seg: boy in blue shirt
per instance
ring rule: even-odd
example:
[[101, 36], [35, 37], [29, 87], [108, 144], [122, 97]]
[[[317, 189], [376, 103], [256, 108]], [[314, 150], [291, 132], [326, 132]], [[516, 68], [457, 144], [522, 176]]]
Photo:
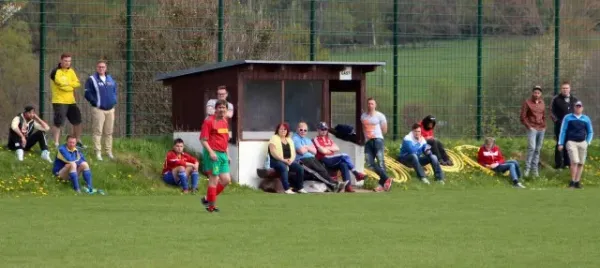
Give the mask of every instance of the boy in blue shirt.
[[421, 128], [419, 124], [414, 124], [410, 133], [404, 137], [400, 152], [397, 158], [398, 161], [406, 166], [414, 168], [418, 177], [423, 183], [430, 184], [426, 176], [423, 166], [431, 164], [434, 170], [436, 180], [441, 184], [444, 184], [444, 175], [437, 157], [431, 152], [431, 149], [427, 142], [421, 134]]
[[574, 112], [565, 116], [562, 122], [558, 143], [558, 150], [561, 151], [566, 147], [570, 160], [570, 164], [571, 180], [569, 184], [569, 188], [581, 188], [580, 181], [587, 153], [587, 148], [591, 142], [593, 137], [593, 130], [591, 121], [589, 117], [583, 114], [583, 105], [581, 101], [577, 101], [575, 104]]
[[92, 176], [90, 168], [82, 152], [79, 151], [77, 147], [77, 139], [73, 136], [68, 136], [66, 144], [59, 146], [54, 163], [52, 174], [62, 179], [71, 181], [73, 188], [77, 193], [81, 192], [78, 179], [79, 173], [82, 173], [87, 186], [88, 187], [84, 187], [84, 191], [89, 194], [93, 194], [100, 191], [98, 191], [92, 187]]

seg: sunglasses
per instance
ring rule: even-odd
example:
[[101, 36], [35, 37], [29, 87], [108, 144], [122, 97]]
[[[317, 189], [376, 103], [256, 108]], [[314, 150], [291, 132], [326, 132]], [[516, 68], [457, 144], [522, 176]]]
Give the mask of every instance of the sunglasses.
[[298, 129], [299, 132], [307, 132], [307, 129]]

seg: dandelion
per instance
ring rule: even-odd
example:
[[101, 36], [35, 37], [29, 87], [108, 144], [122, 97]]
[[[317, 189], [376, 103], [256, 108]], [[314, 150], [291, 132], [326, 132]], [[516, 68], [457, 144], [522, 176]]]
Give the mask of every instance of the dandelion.
[[130, 175], [129, 173], [128, 178], [130, 178], [131, 180], [132, 176], [131, 173]]

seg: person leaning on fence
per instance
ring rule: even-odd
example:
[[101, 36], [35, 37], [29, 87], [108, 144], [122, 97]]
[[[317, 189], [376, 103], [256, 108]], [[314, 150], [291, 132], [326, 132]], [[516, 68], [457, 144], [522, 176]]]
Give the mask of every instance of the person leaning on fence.
[[568, 153], [563, 150], [562, 151], [558, 150], [559, 144], [558, 145], [559, 135], [564, 117], [568, 114], [572, 113], [574, 109], [574, 104], [579, 100], [571, 94], [571, 88], [569, 82], [563, 82], [561, 85], [560, 93], [552, 99], [551, 108], [551, 116], [554, 123], [554, 131], [556, 143], [555, 152], [555, 168], [559, 169], [566, 168], [570, 166], [570, 161]]
[[431, 115], [427, 115], [419, 124], [421, 128], [421, 134], [427, 142], [427, 144], [431, 146], [432, 153], [436, 156], [439, 161], [440, 165], [453, 166], [453, 162], [448, 156], [441, 141], [439, 139], [435, 139], [434, 135], [434, 131], [436, 124], [436, 118]]
[[505, 160], [499, 148], [495, 143], [494, 138], [489, 137], [485, 139], [484, 144], [480, 148], [478, 154], [478, 163], [483, 166], [492, 170], [498, 173], [505, 173], [508, 169], [514, 188], [525, 188], [525, 186], [521, 184], [519, 180], [521, 176], [521, 174], [518, 162], [514, 160], [505, 161]]
[[[286, 194], [303, 193], [308, 193], [304, 188], [303, 190], [304, 176], [304, 168], [298, 163], [294, 161], [296, 157], [296, 151], [293, 140], [290, 137], [290, 131], [288, 123], [279, 123], [276, 128], [275, 133], [271, 138], [268, 145], [268, 153], [270, 160], [270, 167], [276, 170], [280, 177], [281, 182]], [[290, 186], [289, 173], [290, 171], [295, 173], [295, 177], [292, 181], [292, 188]], [[292, 189], [293, 188], [296, 192], [295, 193]]]
[[[296, 150], [296, 156], [295, 161], [303, 165], [303, 167], [306, 173], [305, 179], [312, 177], [318, 181], [324, 183], [330, 191], [337, 192], [344, 190], [348, 181], [344, 180], [341, 182], [336, 182], [331, 179], [327, 170], [323, 164], [315, 158], [317, 150], [311, 139], [307, 137], [308, 130], [308, 126], [306, 122], [300, 122], [297, 127], [297, 131], [291, 136]], [[312, 176], [308, 176], [309, 173]]]
[[571, 167], [570, 166], [571, 180], [568, 187], [572, 188], [581, 188], [580, 182], [587, 154], [587, 149], [593, 138], [593, 129], [591, 121], [588, 116], [583, 114], [583, 105], [581, 101], [577, 101], [575, 104], [574, 112], [565, 116], [561, 125], [558, 143], [558, 150], [563, 151], [565, 146], [569, 155]]
[[191, 178], [191, 192], [198, 192], [199, 174], [199, 163], [197, 159], [184, 151], [184, 141], [179, 138], [174, 141], [173, 149], [167, 152], [162, 171], [163, 181], [167, 184], [181, 187], [183, 193], [188, 193], [190, 189], [188, 182], [188, 178]]
[[117, 102], [117, 85], [110, 74], [107, 73], [107, 63], [103, 60], [99, 60], [96, 65], [96, 72], [88, 78], [85, 84], [85, 97], [92, 107], [92, 136], [95, 153], [98, 160], [102, 161], [101, 144], [101, 139], [104, 138], [106, 154], [110, 159], [114, 159], [112, 151], [112, 145], [115, 114], [115, 106]]
[[41, 159], [52, 162], [48, 149], [46, 137], [46, 132], [50, 130], [49, 125], [44, 121], [38, 117], [33, 106], [26, 106], [23, 112], [14, 117], [11, 123], [9, 130], [8, 141], [7, 148], [12, 151], [16, 151], [17, 158], [19, 161], [23, 161], [24, 155], [24, 151], [29, 151], [35, 144], [39, 144], [41, 151]]
[[68, 53], [63, 53], [60, 58], [60, 62], [57, 67], [52, 70], [50, 74], [52, 97], [52, 104], [54, 113], [53, 124], [54, 122], [53, 134], [55, 145], [58, 148], [61, 131], [61, 127], [63, 126], [66, 118], [72, 125], [73, 127], [73, 132], [72, 136], [77, 139], [77, 146], [84, 147], [80, 139], [82, 128], [81, 124], [82, 120], [81, 112], [76, 103], [74, 91], [81, 86], [80, 82], [75, 71], [71, 66], [72, 55]]
[[425, 172], [423, 166], [430, 164], [434, 171], [436, 180], [441, 184], [444, 184], [444, 175], [437, 157], [431, 150], [431, 148], [421, 133], [421, 126], [415, 123], [412, 127], [412, 131], [404, 137], [399, 154], [397, 158], [398, 161], [403, 164], [414, 169], [420, 181], [426, 184], [430, 184]]
[[531, 171], [534, 177], [539, 177], [539, 168], [540, 154], [543, 143], [544, 136], [546, 128], [545, 108], [545, 104], [542, 98], [542, 90], [541, 86], [535, 86], [532, 91], [532, 94], [530, 98], [526, 99], [522, 105], [520, 113], [520, 122], [526, 127], [528, 135], [528, 140], [527, 157], [526, 159], [524, 176], [528, 177]]
[[379, 178], [378, 186], [373, 190], [376, 192], [390, 191], [393, 180], [387, 175], [384, 159], [385, 149], [383, 134], [387, 133], [387, 123], [385, 115], [376, 110], [377, 104], [374, 98], [367, 98], [367, 109], [369, 110], [361, 115], [361, 121], [366, 141], [365, 146], [365, 151], [366, 161], [369, 167], [373, 169], [378, 174]]
[[66, 139], [66, 144], [59, 146], [54, 163], [52, 174], [62, 179], [71, 181], [73, 189], [80, 194], [81, 191], [79, 183], [79, 173], [83, 174], [84, 181], [86, 182], [87, 187], [84, 187], [84, 191], [89, 194], [100, 193], [104, 193], [100, 190], [94, 189], [92, 186], [92, 175], [89, 164], [87, 163], [83, 153], [76, 147], [77, 139], [74, 137], [69, 135]]
[[354, 175], [357, 181], [361, 181], [365, 179], [366, 175], [360, 172], [356, 169], [354, 164], [348, 155], [344, 153], [340, 153], [340, 149], [330, 137], [329, 138], [328, 126], [326, 122], [320, 122], [317, 128], [318, 132], [318, 136], [313, 139], [313, 142], [317, 150], [316, 158], [324, 164], [327, 169], [340, 170], [342, 175], [342, 180], [347, 182], [345, 189], [345, 192], [355, 192], [352, 187], [350, 180], [350, 170]]

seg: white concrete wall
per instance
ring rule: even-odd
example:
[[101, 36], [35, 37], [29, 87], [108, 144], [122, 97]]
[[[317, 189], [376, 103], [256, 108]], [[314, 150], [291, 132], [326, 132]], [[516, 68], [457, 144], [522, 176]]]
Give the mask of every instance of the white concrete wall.
[[[256, 169], [264, 167], [265, 160], [267, 151], [268, 141], [239, 141], [239, 148], [229, 143], [229, 148], [232, 160], [231, 165], [231, 172], [235, 182], [255, 188], [257, 188], [260, 182], [257, 174]], [[350, 156], [359, 171], [364, 171], [364, 161], [365, 163], [364, 147], [338, 139], [332, 135], [330, 136], [340, 148], [340, 150]], [[177, 132], [172, 135], [174, 139], [179, 138], [183, 139], [187, 149], [197, 152], [201, 154], [202, 150], [202, 146], [199, 140], [200, 132]], [[261, 137], [269, 134], [260, 132], [253, 136]], [[316, 136], [316, 132], [309, 132], [308, 134], [311, 138]], [[363, 182], [357, 184], [353, 177], [353, 184], [361, 186]], [[252, 132], [244, 132], [247, 136], [252, 136]]]

